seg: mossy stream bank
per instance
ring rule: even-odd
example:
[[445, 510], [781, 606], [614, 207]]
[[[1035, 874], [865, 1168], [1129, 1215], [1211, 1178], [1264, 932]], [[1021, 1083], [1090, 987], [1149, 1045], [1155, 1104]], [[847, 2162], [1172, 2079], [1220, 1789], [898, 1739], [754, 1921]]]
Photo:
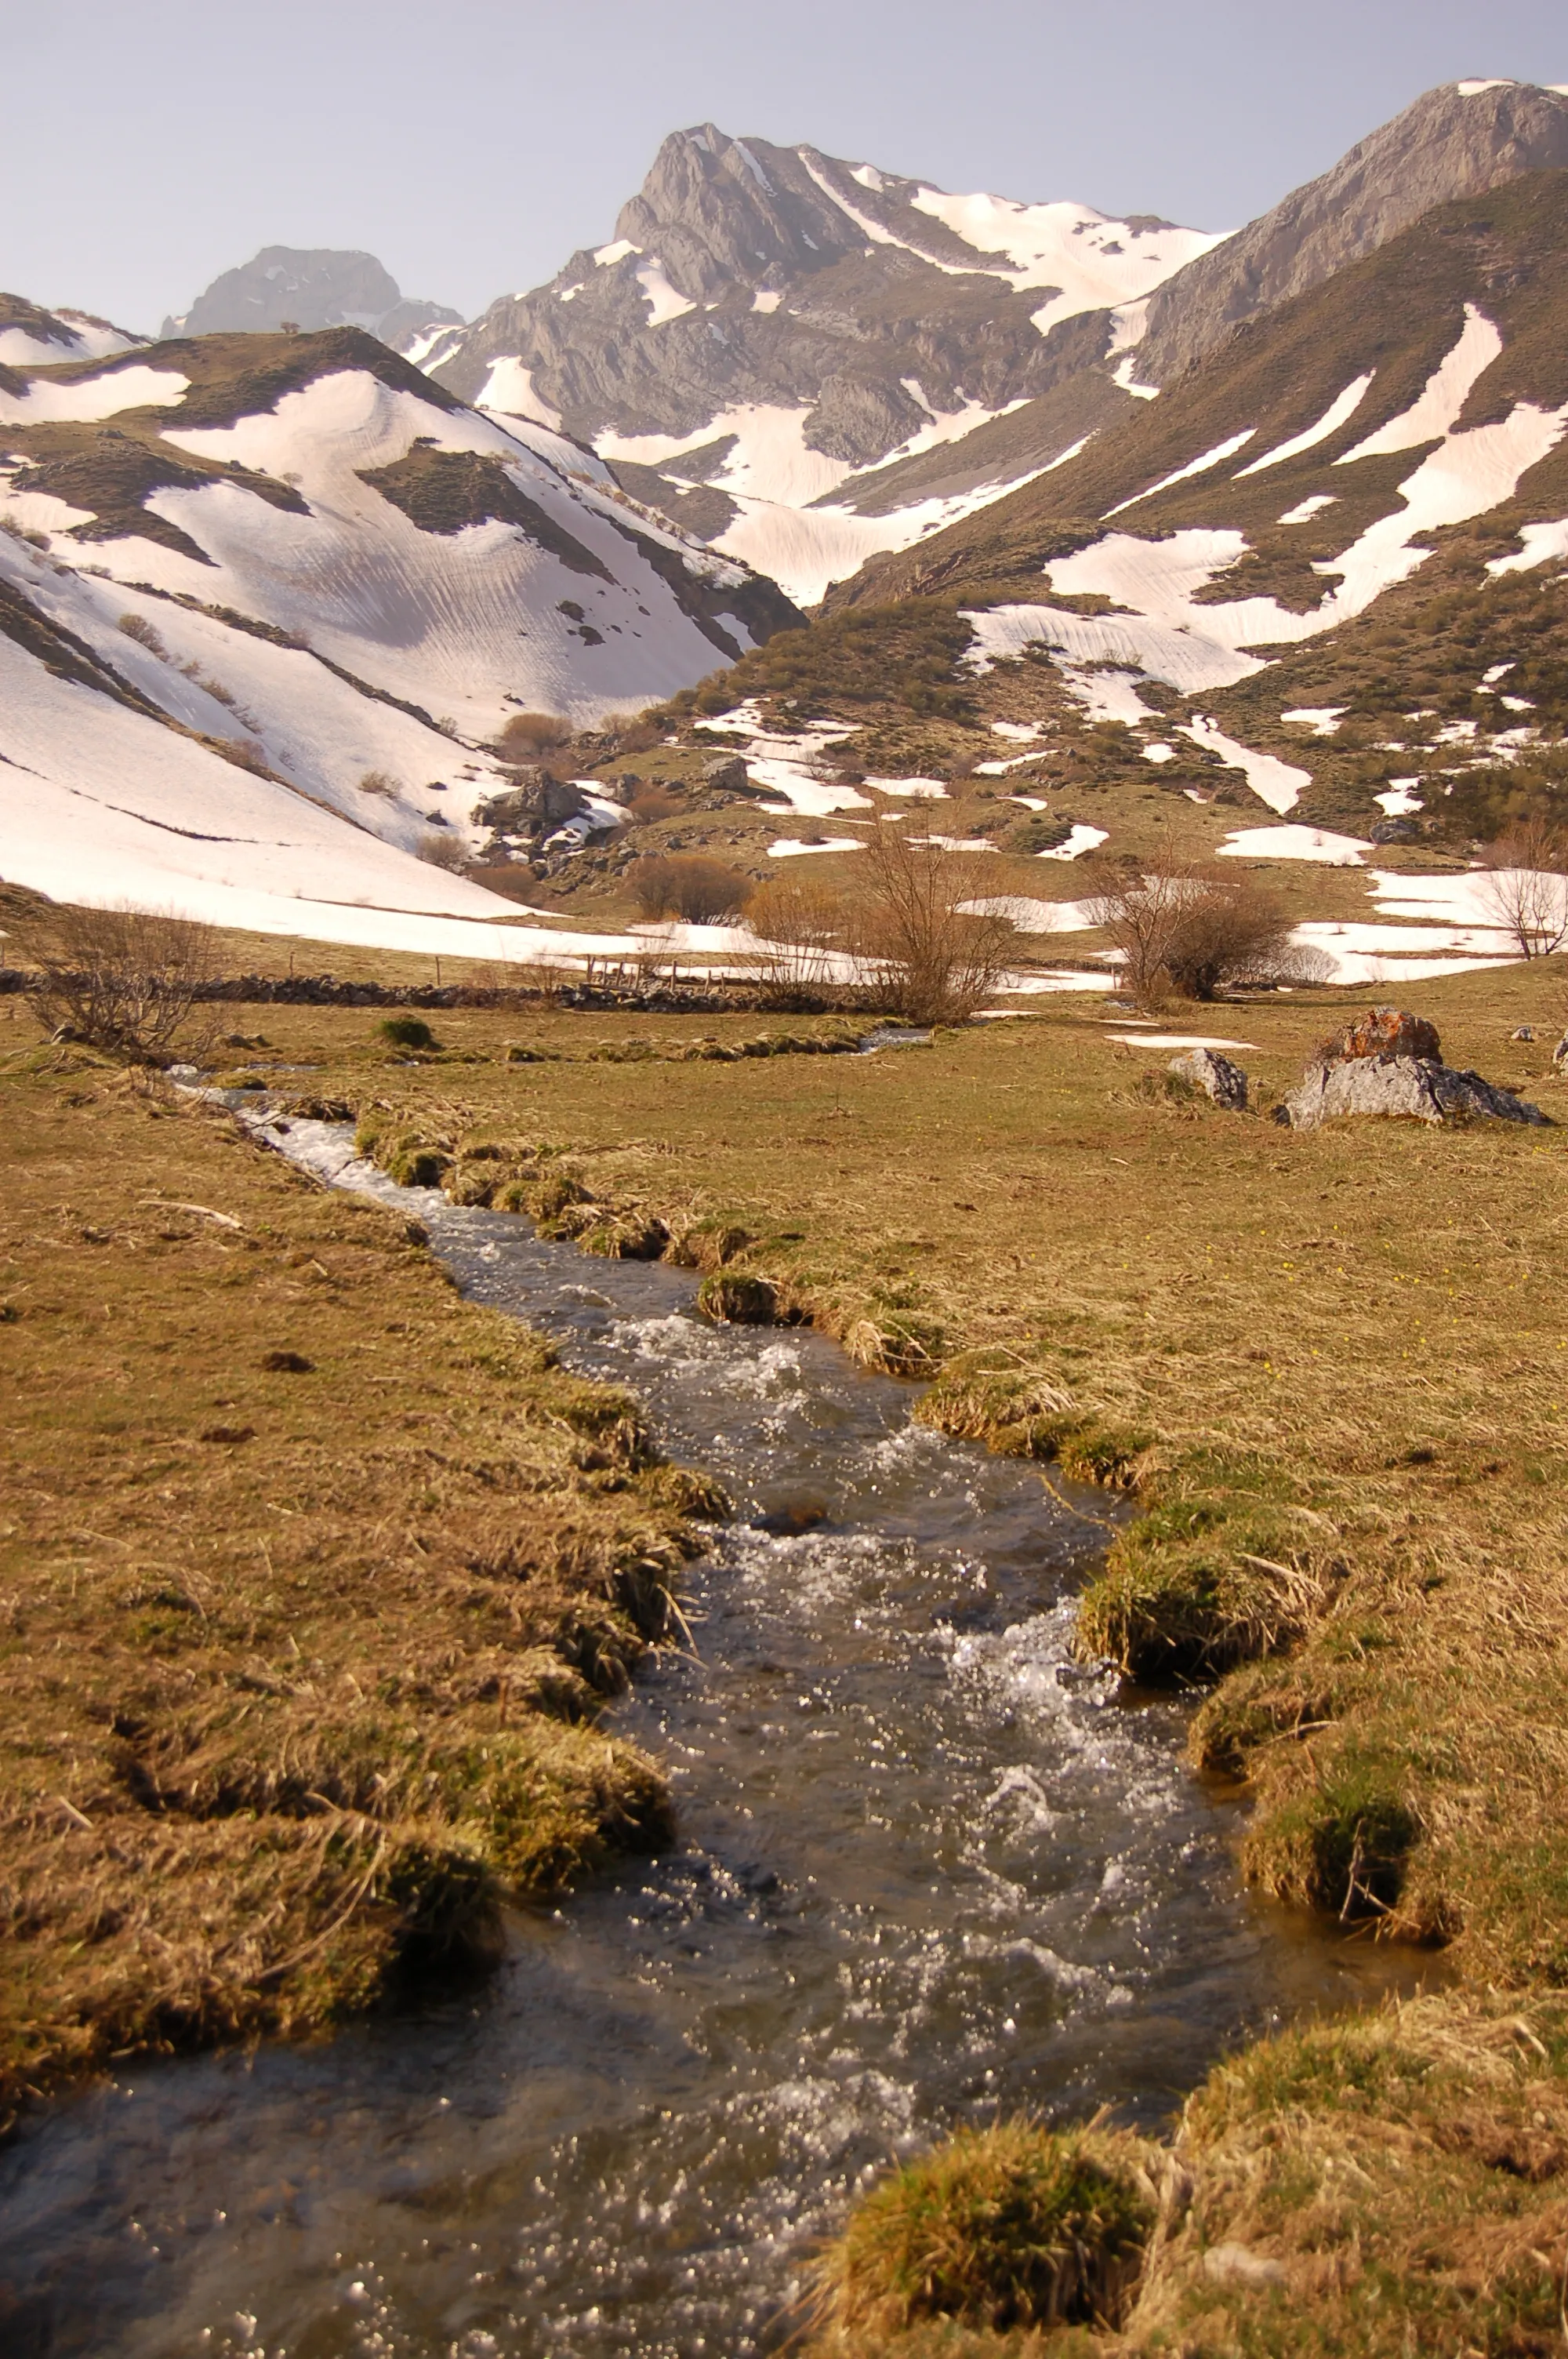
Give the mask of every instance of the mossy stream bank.
[[[1033, 1468], [912, 1423], [908, 1386], [859, 1371], [816, 1332], [716, 1327], [693, 1316], [694, 1274], [652, 1263], [590, 1261], [503, 1213], [402, 1194], [364, 1171], [355, 1176], [419, 1218], [471, 1299], [528, 1315], [578, 1372], [633, 1384], [665, 1448], [697, 1457], [734, 1492], [741, 1512], [687, 1580], [696, 1651], [657, 1658], [617, 1717], [618, 1733], [664, 1761], [676, 1802], [678, 1841], [657, 1859], [600, 1873], [564, 1906], [514, 1918], [503, 1962], [487, 1985], [319, 2048], [134, 2071], [26, 2136], [5, 2161], [9, 2271], [27, 2317], [62, 2350], [81, 2343], [87, 2300], [131, 2359], [175, 2349], [355, 2351], [367, 2330], [400, 2354], [569, 2347], [604, 2355], [762, 2348], [812, 2249], [889, 2155], [1023, 2103], [1070, 2116], [1108, 2100], [1152, 2127], [1227, 2042], [1306, 2004], [1361, 1988], [1362, 1956], [1291, 1942], [1245, 1900], [1230, 1854], [1234, 1816], [1183, 1767], [1179, 1704], [1122, 1699], [1117, 1680], [1072, 1660], [1072, 1590], [1104, 1538], [1105, 1495], [1064, 1484], [1054, 1501]], [[304, 1123], [283, 1143], [341, 1164], [341, 1135]]]

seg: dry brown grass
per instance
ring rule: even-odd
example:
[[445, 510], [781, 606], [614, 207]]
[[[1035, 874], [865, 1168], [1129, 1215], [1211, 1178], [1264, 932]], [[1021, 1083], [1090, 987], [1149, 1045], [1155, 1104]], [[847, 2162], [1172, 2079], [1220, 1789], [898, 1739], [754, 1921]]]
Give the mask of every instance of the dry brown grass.
[[656, 1842], [668, 1828], [668, 1798], [653, 1766], [592, 1725], [643, 1647], [664, 1634], [687, 1534], [630, 1398], [563, 1375], [540, 1338], [460, 1301], [404, 1224], [371, 1203], [325, 1193], [211, 1115], [89, 1060], [14, 1054], [4, 1071], [3, 1303], [6, 1479], [0, 1517], [0, 1637], [5, 1684], [0, 1828], [0, 2104], [123, 2051], [321, 2025], [386, 1995], [407, 1969], [486, 1957], [505, 1892], [552, 1886], [619, 1843]]

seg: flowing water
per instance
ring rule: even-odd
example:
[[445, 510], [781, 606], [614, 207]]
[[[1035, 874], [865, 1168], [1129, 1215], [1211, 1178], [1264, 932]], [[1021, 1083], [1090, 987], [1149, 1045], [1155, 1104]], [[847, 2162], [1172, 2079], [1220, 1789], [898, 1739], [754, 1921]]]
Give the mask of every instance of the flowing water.
[[1181, 1766], [1182, 1712], [1069, 1661], [1070, 1590], [1106, 1537], [1103, 1495], [1054, 1500], [1034, 1472], [911, 1424], [912, 1387], [865, 1375], [813, 1332], [712, 1328], [693, 1314], [691, 1277], [656, 1266], [594, 1262], [506, 1215], [455, 1208], [355, 1166], [345, 1131], [300, 1122], [276, 1143], [316, 1169], [416, 1210], [466, 1292], [553, 1333], [571, 1366], [635, 1386], [669, 1451], [717, 1473], [741, 1506], [689, 1579], [695, 1655], [658, 1658], [615, 1721], [669, 1766], [681, 1832], [670, 1854], [623, 1864], [557, 1907], [517, 1913], [503, 1968], [486, 1985], [315, 2048], [137, 2067], [33, 2125], [0, 2160], [0, 2313], [12, 2359], [284, 2359], [737, 2358], [777, 2345], [811, 2251], [871, 2174], [950, 2125], [1025, 2106], [1054, 2117], [1112, 2102], [1124, 2118], [1156, 2123], [1228, 2040], [1303, 2006], [1355, 1997], [1377, 1971], [1368, 1953], [1286, 1934], [1242, 1896], [1229, 1851], [1234, 1815]]

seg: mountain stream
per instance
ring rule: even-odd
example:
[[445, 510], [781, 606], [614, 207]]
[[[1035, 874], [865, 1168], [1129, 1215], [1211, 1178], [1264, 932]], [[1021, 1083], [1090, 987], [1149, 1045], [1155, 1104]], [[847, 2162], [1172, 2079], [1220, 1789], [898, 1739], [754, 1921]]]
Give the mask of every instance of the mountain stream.
[[1034, 1470], [912, 1424], [910, 1385], [866, 1375], [814, 1332], [711, 1327], [694, 1314], [692, 1275], [656, 1265], [592, 1261], [514, 1216], [456, 1208], [356, 1164], [346, 1130], [299, 1121], [273, 1142], [313, 1169], [416, 1212], [464, 1292], [551, 1333], [570, 1366], [636, 1387], [667, 1451], [720, 1476], [739, 1508], [687, 1579], [695, 1652], [657, 1657], [613, 1723], [668, 1765], [680, 1837], [660, 1858], [627, 1860], [560, 1903], [516, 1912], [503, 1965], [488, 1984], [314, 2046], [136, 2066], [39, 2117], [0, 2156], [0, 2314], [19, 2359], [738, 2359], [781, 2344], [812, 2252], [872, 2175], [954, 2125], [1022, 2108], [1071, 2118], [1108, 2102], [1123, 2119], [1158, 2123], [1227, 2043], [1283, 2016], [1365, 1996], [1385, 1971], [1368, 1949], [1333, 1944], [1248, 1901], [1231, 1857], [1236, 1812], [1182, 1765], [1183, 1710], [1070, 1659], [1071, 1592], [1115, 1513], [1101, 1494], [1053, 1497]]

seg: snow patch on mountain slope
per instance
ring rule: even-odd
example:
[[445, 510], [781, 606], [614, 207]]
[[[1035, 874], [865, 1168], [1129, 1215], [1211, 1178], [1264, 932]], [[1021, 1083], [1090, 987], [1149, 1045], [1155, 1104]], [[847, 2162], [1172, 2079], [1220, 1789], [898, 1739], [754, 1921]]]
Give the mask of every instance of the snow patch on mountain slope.
[[822, 817], [836, 811], [872, 809], [868, 798], [850, 784], [821, 777], [822, 756], [857, 732], [855, 726], [828, 723], [787, 734], [767, 730], [755, 701], [748, 701], [728, 712], [697, 722], [697, 727], [708, 734], [738, 739], [751, 778], [781, 797], [784, 806], [803, 816]]
[[1108, 518], [1176, 484], [1210, 470], [1233, 455], [1253, 439], [1257, 429], [1250, 428], [1238, 432], [1163, 477], [1152, 485], [1106, 511]]
[[[1260, 473], [1302, 454], [1331, 437], [1354, 413], [1373, 381], [1375, 371], [1368, 371], [1355, 379], [1344, 388], [1314, 424], [1270, 450], [1264, 455], [1238, 471], [1236, 481]], [[1313, 506], [1328, 504], [1321, 499]]]
[[51, 422], [97, 422], [127, 409], [147, 407], [172, 407], [182, 399], [189, 386], [189, 378], [176, 372], [135, 364], [95, 377], [63, 383], [39, 377], [30, 380], [27, 391], [18, 395], [0, 391], [0, 424], [27, 425]]
[[1199, 716], [1191, 724], [1180, 725], [1177, 732], [1205, 749], [1217, 753], [1228, 766], [1242, 769], [1254, 794], [1281, 816], [1294, 807], [1303, 788], [1312, 783], [1312, 773], [1271, 756], [1255, 751], [1225, 734], [1211, 717]]
[[799, 606], [816, 604], [833, 582], [849, 579], [871, 556], [905, 547], [955, 522], [1033, 478], [1033, 472], [1006, 484], [977, 486], [968, 493], [926, 500], [882, 516], [863, 516], [838, 504], [798, 509], [777, 503], [739, 500], [740, 514], [712, 545], [776, 581]]
[[[163, 598], [58, 567], [8, 537], [0, 535], [0, 574], [51, 621], [87, 643], [104, 664], [185, 729], [258, 746], [267, 766], [297, 788], [389, 842], [415, 851], [436, 823], [461, 827], [476, 802], [508, 785], [498, 766], [388, 703], [365, 696], [302, 648], [283, 647]], [[120, 627], [129, 614], [152, 632], [167, 652], [163, 657]], [[360, 783], [369, 774], [379, 781], [368, 793]]]
[[1362, 458], [1401, 451], [1450, 434], [1476, 383], [1503, 351], [1500, 331], [1474, 305], [1466, 302], [1461, 335], [1427, 382], [1414, 403], [1334, 462], [1346, 466]]
[[[1315, 608], [1299, 614], [1270, 597], [1197, 604], [1194, 596], [1244, 554], [1248, 544], [1239, 531], [1186, 527], [1155, 542], [1118, 532], [1043, 569], [1051, 588], [1061, 595], [1103, 594], [1127, 613], [1086, 618], [1045, 606], [1001, 606], [968, 615], [975, 636], [971, 659], [981, 669], [1033, 643], [1056, 647], [1072, 660], [1130, 665], [1188, 693], [1231, 684], [1261, 667], [1253, 648], [1300, 644], [1365, 611], [1383, 591], [1417, 571], [1430, 552], [1411, 544], [1420, 536], [1487, 512], [1512, 496], [1521, 475], [1555, 448], [1568, 424], [1568, 404], [1552, 411], [1519, 401], [1502, 421], [1462, 430], [1452, 428], [1397, 489], [1400, 506], [1371, 524], [1339, 556], [1315, 563], [1314, 571], [1340, 581]], [[1473, 343], [1463, 371], [1450, 373], [1443, 406], [1455, 415], [1479, 370], [1483, 338], [1466, 323]]]
[[662, 262], [655, 257], [641, 262], [634, 276], [650, 307], [649, 326], [656, 327], [691, 312], [697, 307], [693, 300], [682, 295], [670, 283]]
[[243, 922], [215, 914], [231, 892], [341, 901], [375, 908], [490, 918], [513, 914], [513, 904], [422, 862], [275, 781], [251, 776], [195, 742], [88, 688], [57, 677], [10, 638], [0, 636], [0, 875], [53, 897], [91, 903], [132, 902], [223, 922]]
[[860, 515], [846, 502], [857, 478], [958, 439], [1018, 404], [995, 411], [972, 401], [953, 412], [928, 414], [928, 421], [894, 451], [862, 470], [811, 448], [803, 438], [809, 405], [742, 405], [722, 412], [687, 436], [601, 434], [595, 447], [603, 459], [654, 467], [730, 437], [734, 446], [705, 481], [729, 495], [740, 511], [710, 546], [774, 579], [798, 604], [816, 604], [832, 581], [849, 578], [871, 556], [909, 546], [1033, 478], [1036, 470], [944, 498], [929, 498], [884, 515]]
[[562, 429], [561, 416], [534, 389], [533, 372], [514, 355], [493, 361], [475, 405], [480, 409], [534, 421], [559, 434]]
[[607, 431], [596, 438], [596, 451], [612, 463], [618, 459], [643, 466], [655, 466], [731, 437], [735, 445], [708, 481], [731, 495], [802, 506], [835, 490], [853, 470], [849, 463], [812, 449], [805, 443], [803, 429], [810, 407], [804, 403], [793, 406], [748, 404], [718, 412], [708, 422], [689, 434], [627, 436]]
[[1138, 681], [1145, 675], [1134, 670], [1106, 669], [1086, 672], [1067, 662], [1060, 667], [1065, 688], [1085, 707], [1092, 722], [1120, 722], [1131, 727], [1156, 717], [1138, 693]]
[[1005, 273], [1016, 290], [1047, 287], [1058, 291], [1032, 318], [1043, 334], [1059, 321], [1087, 310], [1128, 306], [1148, 296], [1163, 279], [1223, 240], [1225, 236], [1173, 227], [1138, 231], [1072, 201], [1029, 204], [985, 194], [952, 195], [922, 186], [910, 201], [915, 209], [933, 216], [982, 255], [1003, 254], [1012, 267]]
[[34, 334], [17, 324], [0, 328], [0, 364], [14, 368], [57, 365], [75, 360], [106, 358], [135, 348], [142, 340], [81, 312], [68, 310], [49, 315], [69, 332], [69, 340], [63, 342]]
[[1525, 545], [1519, 551], [1488, 561], [1486, 568], [1488, 573], [1498, 575], [1530, 570], [1544, 562], [1568, 559], [1568, 519], [1526, 524], [1519, 528], [1519, 537]]
[[1361, 854], [1373, 848], [1368, 842], [1298, 823], [1233, 831], [1219, 847], [1220, 856], [1285, 860], [1343, 867], [1361, 866]]

